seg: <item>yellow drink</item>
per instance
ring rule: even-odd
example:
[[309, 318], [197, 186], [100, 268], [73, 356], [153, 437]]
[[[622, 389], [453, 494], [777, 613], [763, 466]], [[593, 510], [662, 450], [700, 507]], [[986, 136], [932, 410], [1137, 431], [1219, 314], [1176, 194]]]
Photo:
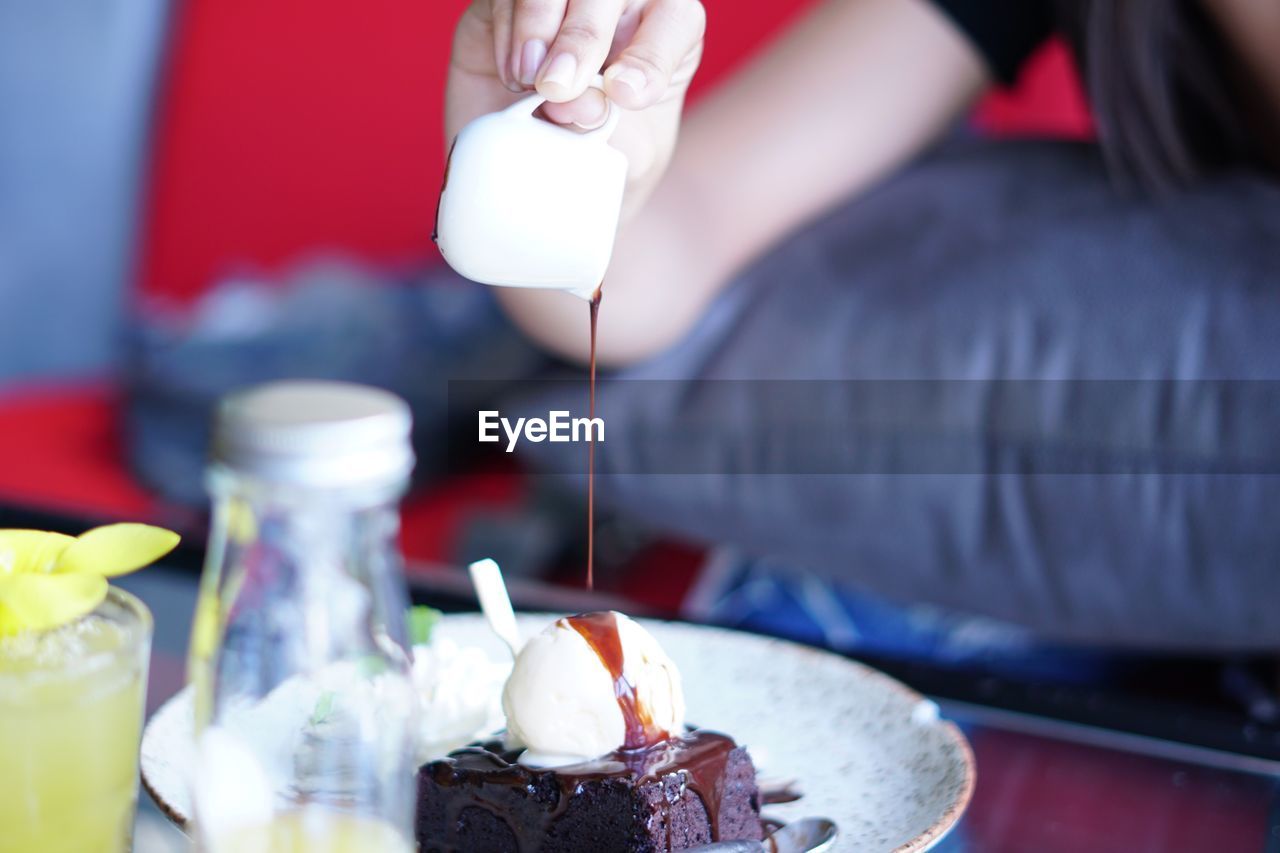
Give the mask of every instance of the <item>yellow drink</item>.
[[307, 809], [279, 814], [268, 824], [230, 832], [216, 838], [202, 848], [210, 853], [410, 853], [412, 847], [401, 833], [384, 821], [318, 809]]
[[0, 639], [0, 853], [123, 853], [129, 849], [136, 805], [139, 749], [151, 631], [151, 616], [132, 595], [113, 589], [96, 611], [70, 625], [37, 634]]

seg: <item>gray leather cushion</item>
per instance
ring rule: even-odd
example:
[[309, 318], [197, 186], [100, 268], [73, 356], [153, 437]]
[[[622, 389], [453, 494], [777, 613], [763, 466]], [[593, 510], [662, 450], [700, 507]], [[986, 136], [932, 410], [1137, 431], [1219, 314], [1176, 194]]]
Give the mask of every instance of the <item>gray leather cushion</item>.
[[[1280, 186], [1252, 175], [1225, 175], [1179, 196], [1156, 200], [1116, 190], [1088, 145], [1025, 143], [965, 143], [948, 148], [786, 241], [743, 273], [689, 340], [652, 362], [609, 379], [601, 391], [608, 432], [600, 456], [602, 499], [656, 524], [706, 541], [723, 542], [902, 600], [923, 601], [1031, 626], [1051, 638], [1149, 646], [1208, 648], [1280, 647], [1274, 603], [1280, 596], [1280, 344]], [[580, 483], [579, 445], [527, 445], [544, 466]], [[723, 380], [781, 380], [769, 386]]]

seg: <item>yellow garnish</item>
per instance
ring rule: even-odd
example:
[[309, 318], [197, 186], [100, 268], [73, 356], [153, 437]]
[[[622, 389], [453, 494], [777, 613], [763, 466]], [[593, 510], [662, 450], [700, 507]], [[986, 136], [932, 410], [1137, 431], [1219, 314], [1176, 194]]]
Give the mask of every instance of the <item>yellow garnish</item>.
[[124, 574], [140, 569], [169, 553], [181, 541], [177, 533], [145, 524], [121, 523], [95, 528], [77, 537], [52, 532], [9, 529], [0, 530], [0, 637], [30, 630], [46, 630], [71, 622], [95, 609], [106, 597], [108, 585], [106, 578]]

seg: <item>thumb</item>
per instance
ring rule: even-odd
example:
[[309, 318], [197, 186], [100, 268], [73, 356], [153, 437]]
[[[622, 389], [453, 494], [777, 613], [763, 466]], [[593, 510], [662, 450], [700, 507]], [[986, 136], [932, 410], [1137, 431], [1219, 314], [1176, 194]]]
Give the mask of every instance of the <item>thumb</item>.
[[610, 109], [616, 109], [609, 102], [604, 93], [597, 88], [591, 87], [578, 97], [570, 101], [561, 103], [547, 102], [542, 106], [542, 111], [546, 118], [554, 123], [589, 130], [601, 127], [608, 117]]

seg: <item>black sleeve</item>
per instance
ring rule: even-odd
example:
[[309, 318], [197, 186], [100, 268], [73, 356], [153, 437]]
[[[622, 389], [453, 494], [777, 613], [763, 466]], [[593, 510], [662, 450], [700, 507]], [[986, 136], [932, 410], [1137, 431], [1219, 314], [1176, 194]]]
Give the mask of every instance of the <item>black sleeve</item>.
[[935, 4], [968, 36], [985, 59], [992, 73], [1000, 82], [1008, 84], [1014, 81], [1022, 65], [1032, 52], [1044, 42], [1055, 29], [1054, 5], [1052, 0], [932, 0]]

